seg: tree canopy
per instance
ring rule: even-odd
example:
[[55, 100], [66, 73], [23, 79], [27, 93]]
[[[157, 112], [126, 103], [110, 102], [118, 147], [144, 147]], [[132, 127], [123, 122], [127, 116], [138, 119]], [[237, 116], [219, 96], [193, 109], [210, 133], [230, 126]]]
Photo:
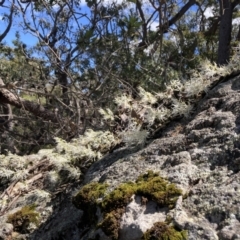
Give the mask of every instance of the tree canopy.
[[[220, 66], [227, 64], [239, 43], [240, 37], [239, 9], [240, 1], [236, 0], [216, 1], [196, 0], [126, 0], [121, 1], [87, 0], [83, 1], [71, 0], [59, 1], [49, 0], [1, 0], [0, 5], [1, 22], [0, 39], [0, 130], [1, 152], [5, 153], [9, 151], [21, 154], [28, 154], [41, 148], [51, 146], [55, 143], [54, 139], [58, 137], [68, 141], [81, 135], [88, 129], [119, 131], [126, 128], [126, 119], [137, 112], [126, 112], [123, 107], [115, 107], [119, 97], [128, 104], [129, 98], [124, 100], [124, 96], [131, 96], [133, 105], [134, 100], [148, 92], [156, 93], [166, 90], [166, 85], [172, 81], [178, 79], [183, 82], [188, 81], [192, 72], [198, 71], [201, 61], [207, 60]], [[14, 32], [15, 36], [11, 43], [5, 39]], [[23, 35], [30, 36], [35, 42], [30, 44], [29, 40]], [[149, 130], [147, 125], [142, 124], [143, 128]], [[115, 119], [113, 124], [110, 119]]]

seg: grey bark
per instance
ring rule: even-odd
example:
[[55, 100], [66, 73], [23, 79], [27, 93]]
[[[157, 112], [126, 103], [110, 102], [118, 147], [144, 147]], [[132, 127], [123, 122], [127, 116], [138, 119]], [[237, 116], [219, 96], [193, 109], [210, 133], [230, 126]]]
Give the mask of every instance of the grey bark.
[[220, 6], [220, 20], [219, 35], [218, 54], [218, 58], [217, 63], [219, 66], [224, 65], [228, 63], [230, 58], [230, 45], [231, 41], [232, 23], [233, 11], [235, 7], [239, 4], [240, 4], [240, 0], [234, 0], [236, 1], [228, 0], [219, 0]]

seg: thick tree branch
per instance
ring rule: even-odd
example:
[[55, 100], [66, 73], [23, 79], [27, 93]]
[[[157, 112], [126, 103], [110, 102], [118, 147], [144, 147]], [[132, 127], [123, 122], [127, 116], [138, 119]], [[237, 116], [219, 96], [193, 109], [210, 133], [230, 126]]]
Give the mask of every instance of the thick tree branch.
[[239, 3], [240, 5], [240, 0], [234, 0], [232, 3], [232, 9], [234, 9]]
[[[156, 41], [159, 37], [159, 35], [163, 35], [161, 34], [166, 33], [169, 31], [169, 27], [170, 27], [178, 21], [189, 9], [191, 7], [198, 2], [196, 1], [198, 0], [189, 0], [188, 3], [185, 4], [176, 15], [166, 22], [164, 25], [160, 26], [159, 25], [159, 29], [156, 33], [155, 37], [152, 42], [152, 43]], [[140, 48], [144, 48], [148, 46], [146, 44], [145, 42], [141, 42], [138, 47]]]
[[179, 12], [171, 19], [164, 25], [163, 24], [162, 29], [159, 29], [164, 33], [168, 32], [168, 28], [177, 22], [189, 9], [191, 7], [195, 4], [196, 4], [197, 1], [195, 0], [189, 0], [189, 2], [183, 6]]
[[5, 0], [1, 0], [0, 2], [0, 6], [2, 6], [4, 4]]
[[[11, 7], [10, 13], [8, 17], [9, 20], [8, 25], [4, 32], [0, 35], [0, 42], [4, 39], [10, 30], [11, 29], [13, 17], [14, 9], [15, 0], [13, 0]], [[1, 5], [3, 2], [5, 1], [1, 2]]]
[[147, 25], [144, 14], [142, 8], [141, 2], [138, 0], [136, 2], [136, 6], [139, 12], [142, 22], [143, 22], [142, 26], [143, 38], [142, 40], [145, 44], [147, 37]]
[[0, 79], [0, 87], [1, 85], [0, 92], [0, 104], [9, 104], [16, 107], [20, 109], [24, 109], [27, 111], [28, 111], [36, 116], [41, 118], [45, 120], [49, 120], [55, 123], [56, 123], [60, 122], [58, 120], [57, 114], [54, 113], [48, 110], [41, 105], [27, 100], [25, 100], [14, 95], [12, 92], [2, 86], [5, 86], [1, 78]]

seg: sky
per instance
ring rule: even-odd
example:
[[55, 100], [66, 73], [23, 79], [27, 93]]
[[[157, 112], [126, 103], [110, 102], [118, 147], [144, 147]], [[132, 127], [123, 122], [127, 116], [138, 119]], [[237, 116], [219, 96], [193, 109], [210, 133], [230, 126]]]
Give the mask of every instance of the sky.
[[[20, 26], [19, 25], [20, 19], [16, 17], [14, 25], [12, 26], [11, 30], [5, 38], [4, 40], [8, 45], [12, 45], [11, 43], [15, 38], [16, 31], [19, 31], [21, 38], [21, 40], [25, 43], [30, 47], [35, 45], [37, 42], [37, 38], [26, 32], [23, 33]], [[3, 19], [4, 15], [4, 11], [7, 11], [2, 7], [0, 7], [0, 34], [3, 30], [1, 29], [5, 29], [7, 25], [5, 21]], [[85, 13], [90, 14], [90, 11], [85, 0], [81, 0], [81, 4], [82, 12], [87, 12]], [[212, 17], [213, 13], [212, 8], [207, 8], [205, 12], [206, 19], [207, 18]], [[152, 22], [151, 25], [151, 30], [156, 30], [158, 25], [159, 25], [158, 22]], [[238, 18], [233, 20], [233, 24], [240, 24], [240, 18]], [[113, 2], [114, 1], [112, 0], [104, 0], [103, 4], [108, 4]], [[120, 4], [126, 1], [124, 0], [115, 0], [114, 2]], [[127, 3], [129, 4], [129, 8], [134, 7], [134, 3]], [[149, 0], [143, 0], [146, 2]], [[30, 22], [31, 21], [30, 19], [32, 18], [29, 18]], [[84, 23], [84, 19], [83, 22], [81, 23]], [[10, 2], [10, 0], [7, 1]], [[56, 7], [57, 9], [57, 4]], [[147, 10], [147, 5], [146, 8]]]
[[[18, 17], [15, 17], [15, 22], [12, 27], [10, 31], [6, 37], [5, 36], [4, 40], [8, 45], [12, 45], [12, 41], [15, 39], [15, 35], [17, 31], [19, 31], [21, 38], [21, 40], [25, 43], [30, 47], [35, 45], [37, 42], [37, 38], [31, 34], [27, 32], [25, 32], [23, 33], [20, 26], [19, 27], [19, 22], [22, 20]], [[0, 7], [0, 33], [6, 28], [7, 24], [3, 19], [4, 13], [7, 10]], [[85, 0], [81, 0], [81, 8], [82, 12], [89, 14], [90, 14], [90, 10]], [[152, 22], [150, 28], [151, 26], [151, 30], [156, 30], [158, 25], [159, 25], [158, 22]], [[113, 2], [113, 0], [103, 0], [103, 4], [106, 5]], [[121, 3], [126, 2], [126, 0], [114, 0], [114, 2], [118, 4], [123, 4]], [[128, 2], [128, 7], [131, 8], [131, 7], [134, 8], [134, 4], [130, 2]], [[86, 22], [86, 19], [85, 22], [83, 19], [81, 20], [83, 24]], [[57, 9], [58, 6], [56, 4], [55, 8]], [[31, 21], [31, 17], [29, 17], [30, 22]], [[143, 0], [146, 1], [147, 3], [147, 0]]]

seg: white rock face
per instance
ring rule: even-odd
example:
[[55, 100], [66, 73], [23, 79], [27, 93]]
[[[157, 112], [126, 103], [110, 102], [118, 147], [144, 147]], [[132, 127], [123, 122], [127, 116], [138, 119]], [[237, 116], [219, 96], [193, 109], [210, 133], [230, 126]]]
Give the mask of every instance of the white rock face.
[[226, 240], [224, 239], [228, 240], [229, 239], [240, 240], [240, 224], [238, 220], [234, 218], [230, 219], [229, 220], [229, 225], [224, 227], [221, 231], [220, 234], [221, 239]]
[[120, 236], [119, 240], [136, 240], [141, 238], [144, 232], [145, 232], [153, 226], [155, 222], [157, 222], [161, 221], [161, 222], [165, 221], [168, 210], [167, 208], [159, 208], [157, 204], [155, 202], [151, 201], [145, 203], [142, 198], [142, 197], [133, 195], [131, 202], [127, 205], [126, 210], [126, 211], [122, 217], [122, 219], [120, 225]]

